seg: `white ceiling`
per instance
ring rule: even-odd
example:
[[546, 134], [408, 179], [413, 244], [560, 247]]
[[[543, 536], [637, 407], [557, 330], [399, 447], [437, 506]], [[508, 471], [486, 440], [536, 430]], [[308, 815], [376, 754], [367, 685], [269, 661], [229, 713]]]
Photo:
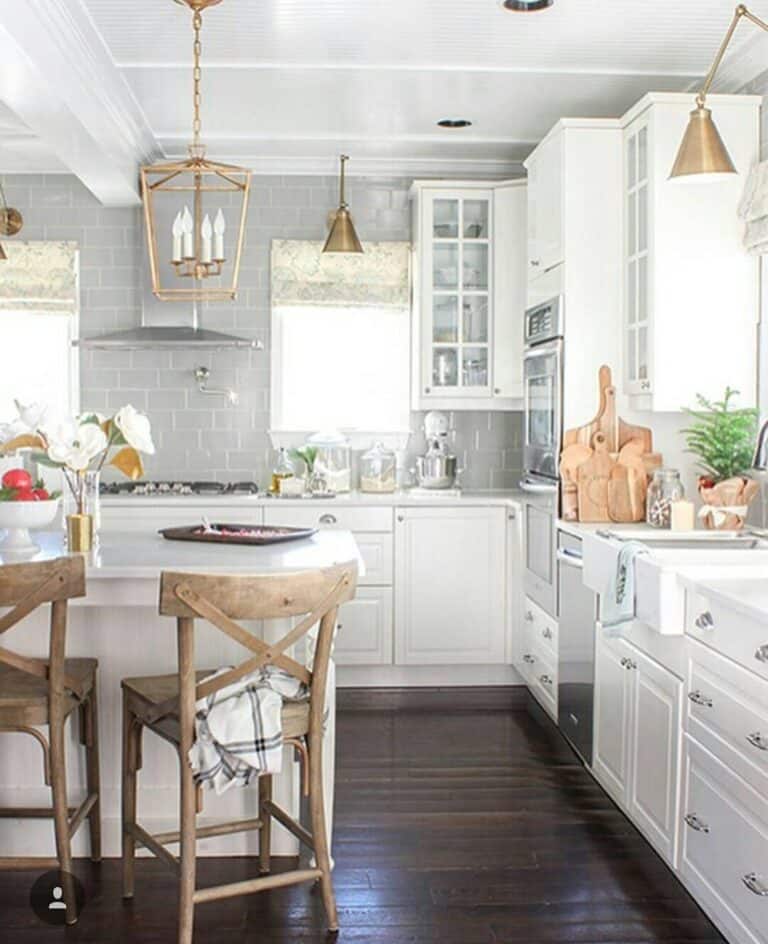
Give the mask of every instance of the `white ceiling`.
[[[264, 172], [332, 172], [340, 149], [351, 153], [350, 172], [505, 174], [519, 172], [520, 162], [559, 117], [618, 116], [647, 91], [678, 91], [693, 88], [708, 68], [733, 13], [734, 0], [556, 0], [552, 9], [532, 14], [511, 14], [493, 0], [225, 0], [203, 13], [203, 134], [215, 158], [236, 160]], [[134, 0], [128, 5], [111, 0], [25, 0], [44, 26], [51, 7], [60, 10], [55, 25], [65, 35], [69, 28], [80, 59], [99, 61], [99, 87], [113, 86], [113, 100], [129, 91], [133, 110], [131, 131], [156, 152], [171, 157], [185, 153], [191, 125], [191, 13], [171, 0]], [[741, 25], [724, 67], [724, 90], [734, 90], [768, 63], [768, 36], [747, 23]], [[434, 124], [443, 117], [467, 117], [474, 122], [470, 129], [445, 132]], [[0, 112], [0, 169], [7, 169], [8, 157]], [[752, 0], [750, 10], [768, 18], [768, 0]], [[755, 67], [749, 77], [737, 72], [747, 61]]]

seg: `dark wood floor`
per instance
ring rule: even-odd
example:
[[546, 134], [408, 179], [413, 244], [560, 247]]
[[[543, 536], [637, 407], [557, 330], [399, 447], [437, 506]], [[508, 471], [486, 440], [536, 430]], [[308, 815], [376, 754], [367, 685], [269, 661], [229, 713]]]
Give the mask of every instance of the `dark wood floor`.
[[[526, 711], [441, 712], [401, 711], [347, 711], [340, 713], [335, 854], [342, 941], [386, 944], [630, 944], [634, 942], [716, 942], [722, 939], [666, 867], [578, 763], [551, 723]], [[175, 882], [160, 866], [148, 860], [139, 863], [136, 899], [131, 906], [120, 902], [118, 863], [109, 860], [97, 868], [84, 863], [78, 866], [90, 899], [77, 927], [67, 930], [41, 927], [26, 903], [34, 873], [0, 873], [0, 940], [5, 944], [42, 944], [55, 938], [103, 944], [172, 944], [175, 930]], [[326, 941], [320, 897], [306, 886], [205, 905], [197, 908], [196, 943], [223, 944]], [[255, 873], [255, 862], [243, 860], [201, 860], [200, 883], [235, 880]]]

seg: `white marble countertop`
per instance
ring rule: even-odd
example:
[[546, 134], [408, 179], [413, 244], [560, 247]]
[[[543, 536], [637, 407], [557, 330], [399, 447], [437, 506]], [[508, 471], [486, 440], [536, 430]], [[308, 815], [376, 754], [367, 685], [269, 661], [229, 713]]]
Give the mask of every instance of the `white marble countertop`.
[[[285, 573], [349, 563], [356, 563], [359, 577], [365, 574], [364, 563], [355, 539], [348, 530], [323, 530], [306, 539], [263, 546], [223, 545], [208, 543], [168, 541], [154, 531], [128, 532], [103, 532], [98, 548], [85, 555], [88, 580], [124, 578], [139, 579], [156, 579], [162, 570], [178, 570], [206, 573], [251, 574]], [[40, 552], [24, 561], [38, 561], [67, 555], [62, 532], [33, 532], [33, 539], [40, 547]], [[1, 564], [18, 563], [18, 559], [4, 559], [0, 556]]]
[[411, 490], [405, 489], [391, 493], [383, 494], [354, 491], [326, 499], [300, 498], [276, 498], [265, 494], [253, 495], [168, 495], [138, 496], [103, 495], [101, 501], [105, 507], [188, 507], [192, 508], [229, 507], [244, 508], [258, 506], [314, 507], [357, 506], [391, 507], [406, 506], [416, 507], [433, 505], [449, 507], [459, 505], [489, 506], [519, 504], [524, 494], [518, 489], [500, 490], [463, 490], [457, 495], [434, 490], [434, 494], [414, 494]]

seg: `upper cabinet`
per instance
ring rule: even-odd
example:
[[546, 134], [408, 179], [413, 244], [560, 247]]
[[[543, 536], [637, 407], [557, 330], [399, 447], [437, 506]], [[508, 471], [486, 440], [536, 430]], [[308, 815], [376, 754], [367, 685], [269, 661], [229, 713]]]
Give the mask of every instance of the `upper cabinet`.
[[522, 348], [525, 301], [525, 182], [512, 181], [499, 184], [435, 181], [416, 181], [411, 190], [414, 252], [413, 409], [507, 409], [519, 406], [522, 395]]
[[697, 392], [718, 399], [728, 384], [740, 390], [744, 405], [756, 402], [756, 332], [759, 315], [758, 266], [756, 258], [747, 254], [742, 245], [742, 225], [736, 213], [749, 170], [759, 155], [759, 97], [709, 95], [707, 103], [739, 173], [712, 180], [668, 179], [694, 103], [694, 95], [654, 94], [644, 97], [623, 119], [623, 363], [624, 392], [635, 409], [675, 412], [694, 404]]
[[528, 281], [535, 279], [563, 262], [565, 249], [563, 204], [564, 192], [564, 151], [565, 135], [558, 133], [546, 138], [526, 162], [528, 174], [528, 258], [527, 263]]

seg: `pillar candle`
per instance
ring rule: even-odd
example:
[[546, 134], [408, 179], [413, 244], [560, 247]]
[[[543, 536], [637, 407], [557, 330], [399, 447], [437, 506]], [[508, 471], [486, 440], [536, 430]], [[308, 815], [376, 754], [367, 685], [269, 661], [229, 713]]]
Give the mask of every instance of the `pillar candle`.
[[193, 233], [193, 219], [188, 207], [185, 206], [182, 217], [183, 235], [183, 255], [185, 259], [193, 259], [195, 256]]
[[694, 502], [684, 499], [671, 503], [671, 512], [670, 527], [672, 531], [688, 531], [694, 529], [695, 521]]
[[182, 258], [182, 235], [183, 231], [182, 218], [181, 210], [175, 217], [172, 227], [172, 262], [180, 262]]
[[203, 263], [210, 263], [212, 258], [212, 225], [209, 217], [206, 213], [201, 228], [201, 257], [200, 261]]
[[214, 227], [213, 258], [218, 261], [224, 261], [224, 243], [225, 221], [223, 213], [220, 207], [214, 221]]

